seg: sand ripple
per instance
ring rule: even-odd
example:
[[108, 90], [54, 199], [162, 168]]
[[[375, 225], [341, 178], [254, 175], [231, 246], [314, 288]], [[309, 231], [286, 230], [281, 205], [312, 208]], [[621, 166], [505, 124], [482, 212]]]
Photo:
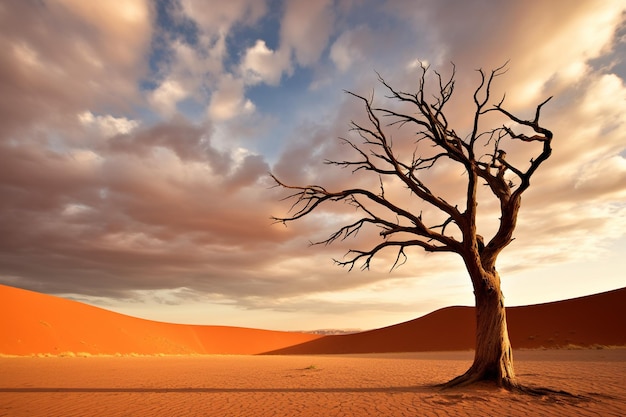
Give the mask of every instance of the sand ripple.
[[521, 351], [516, 354], [517, 370], [524, 382], [568, 391], [586, 396], [586, 400], [512, 394], [490, 387], [482, 387], [445, 391], [431, 387], [464, 371], [471, 361], [471, 352], [317, 356], [215, 356], [44, 358], [0, 358], [0, 416], [266, 416], [482, 416], [505, 415], [514, 416], [541, 415], [626, 416], [626, 349], [589, 351]]

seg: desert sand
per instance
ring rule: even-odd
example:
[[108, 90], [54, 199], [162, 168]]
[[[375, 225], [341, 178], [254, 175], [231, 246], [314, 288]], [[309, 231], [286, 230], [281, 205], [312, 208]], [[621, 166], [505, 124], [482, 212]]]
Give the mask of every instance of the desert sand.
[[489, 385], [444, 391], [431, 385], [443, 382], [464, 371], [471, 362], [472, 352], [438, 352], [397, 354], [280, 356], [222, 355], [147, 357], [94, 357], [82, 358], [44, 357], [0, 358], [0, 416], [310, 416], [626, 416], [626, 349], [606, 350], [532, 350], [518, 352], [516, 366], [520, 378], [527, 384], [569, 391], [585, 398], [570, 398], [554, 396], [539, 397], [505, 392]]
[[463, 373], [471, 365], [474, 333], [473, 308], [453, 307], [439, 310], [418, 319], [385, 328], [349, 335], [329, 336], [218, 326], [196, 326], [161, 323], [125, 316], [77, 302], [0, 285], [0, 416], [436, 416], [540, 416], [545, 415], [626, 416], [626, 289], [561, 302], [507, 309], [517, 373], [524, 385], [568, 391], [576, 397], [554, 395], [536, 396], [506, 392], [488, 384], [444, 391], [435, 386]]

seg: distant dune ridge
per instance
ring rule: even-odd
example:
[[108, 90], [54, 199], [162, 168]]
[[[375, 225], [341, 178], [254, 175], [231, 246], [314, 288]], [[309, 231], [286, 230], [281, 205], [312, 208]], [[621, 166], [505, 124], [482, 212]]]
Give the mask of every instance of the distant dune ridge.
[[307, 342], [321, 336], [301, 333], [281, 332], [221, 326], [204, 326], [163, 323], [131, 317], [70, 300], [6, 286], [0, 285], [0, 354], [6, 355], [59, 354], [120, 354], [124, 355], [135, 354], [147, 355], [166, 354], [255, 354]]
[[[315, 334], [273, 331], [233, 327], [172, 324], [134, 318], [70, 300], [6, 286], [0, 285], [0, 355], [101, 355], [220, 354], [312, 354], [444, 351], [474, 349], [474, 307], [448, 307], [411, 321], [379, 329], [352, 334], [323, 336]], [[513, 348], [548, 348], [626, 346], [626, 288], [594, 295], [539, 305], [507, 308], [509, 332]]]

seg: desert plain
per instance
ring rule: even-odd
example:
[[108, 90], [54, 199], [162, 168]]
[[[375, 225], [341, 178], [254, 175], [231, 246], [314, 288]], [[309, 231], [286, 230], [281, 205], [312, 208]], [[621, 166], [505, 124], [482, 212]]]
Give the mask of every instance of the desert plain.
[[330, 336], [214, 326], [186, 326], [136, 319], [72, 301], [0, 285], [0, 416], [553, 416], [626, 416], [626, 289], [561, 302], [509, 309], [509, 325], [517, 374], [523, 384], [571, 393], [536, 396], [509, 392], [488, 384], [444, 390], [436, 386], [464, 372], [472, 364], [472, 309], [465, 307], [445, 309], [406, 323], [352, 335]]

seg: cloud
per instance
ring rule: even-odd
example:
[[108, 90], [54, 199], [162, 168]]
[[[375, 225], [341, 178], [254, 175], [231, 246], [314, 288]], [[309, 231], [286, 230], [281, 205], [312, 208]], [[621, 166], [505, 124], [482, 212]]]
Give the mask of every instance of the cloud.
[[188, 93], [177, 80], [170, 79], [165, 79], [150, 95], [150, 100], [152, 104], [162, 115], [169, 116], [173, 115], [176, 111], [176, 107], [177, 103], [183, 100], [188, 94]]
[[255, 109], [254, 105], [250, 100], [245, 98], [244, 91], [244, 84], [241, 79], [237, 79], [229, 75], [225, 75], [221, 80], [219, 86], [213, 93], [209, 104], [208, 111], [209, 116], [214, 120], [219, 121], [225, 121], [233, 118], [239, 115], [253, 113]]
[[246, 186], [250, 186], [255, 184], [262, 178], [266, 177], [270, 167], [261, 155], [248, 154], [244, 153], [245, 156], [240, 155], [238, 159], [240, 160], [235, 171], [228, 177], [226, 186], [229, 188], [239, 189]]
[[283, 72], [291, 72], [289, 56], [282, 51], [273, 51], [268, 48], [263, 40], [257, 40], [255, 45], [247, 50], [241, 64], [241, 70], [245, 79], [247, 84], [257, 84], [261, 82], [271, 85], [278, 85], [282, 76]]
[[201, 0], [181, 0], [182, 9], [185, 15], [191, 18], [201, 26], [202, 30], [212, 34], [227, 34], [232, 26], [237, 23], [252, 24], [267, 12], [267, 6], [265, 1], [251, 0], [234, 0], [226, 2], [221, 2], [209, 4]]
[[353, 64], [364, 59], [366, 51], [366, 45], [371, 42], [369, 30], [365, 27], [361, 26], [343, 33], [340, 36], [333, 44], [330, 51], [330, 58], [340, 71], [344, 72], [350, 69]]
[[[232, 285], [220, 282], [240, 273], [232, 270], [233, 263], [245, 268], [264, 263], [273, 242], [280, 242], [285, 234], [271, 228], [268, 216], [271, 202], [261, 194], [264, 188], [258, 185], [268, 168], [260, 156], [251, 154], [241, 157], [219, 154], [203, 139], [204, 131], [180, 121], [111, 137], [109, 146], [94, 151], [77, 151], [62, 155], [27, 145], [3, 146], [0, 191], [4, 204], [0, 204], [0, 215], [11, 222], [2, 222], [0, 244], [3, 252], [0, 258], [4, 277], [19, 276], [21, 284], [51, 292], [73, 292], [96, 295], [123, 295], [127, 288], [166, 288], [173, 279], [196, 290], [213, 285], [219, 292], [227, 291]], [[243, 274], [238, 280], [257, 280], [260, 275]], [[246, 260], [236, 260], [238, 251], [249, 252]], [[258, 208], [253, 214], [248, 210], [251, 206]], [[47, 276], [44, 283], [36, 277]], [[145, 281], [146, 274], [155, 278]]]
[[[416, 51], [413, 59], [407, 60], [407, 64], [417, 57], [426, 59], [437, 69], [447, 69], [448, 63], [452, 61], [457, 65], [457, 82], [455, 86], [455, 102], [467, 97], [464, 103], [457, 106], [450, 115], [455, 124], [470, 125], [469, 112], [458, 112], [473, 105], [470, 98], [479, 80], [478, 74], [472, 72], [479, 67], [487, 71], [509, 62], [507, 74], [500, 78], [493, 90], [493, 97], [502, 97], [506, 92], [506, 104], [510, 110], [518, 111], [533, 105], [552, 95], [562, 95], [583, 76], [589, 73], [589, 62], [607, 52], [616, 28], [619, 24], [623, 7], [619, 1], [601, 1], [579, 2], [574, 5], [566, 1], [559, 1], [548, 4], [540, 1], [520, 2], [502, 2], [494, 5], [487, 1], [459, 4], [453, 1], [427, 1], [419, 8], [409, 1], [389, 2], [384, 12], [402, 21], [411, 21], [416, 40]], [[411, 71], [403, 77], [398, 74], [394, 75], [397, 84], [401, 86], [414, 82], [415, 72]]]
[[106, 137], [110, 137], [119, 134], [125, 134], [129, 133], [139, 126], [139, 122], [135, 120], [131, 120], [125, 117], [115, 117], [111, 115], [95, 115], [89, 111], [86, 111], [78, 114], [78, 118], [81, 124], [87, 127], [94, 128], [101, 134]]
[[293, 50], [297, 63], [302, 66], [307, 66], [317, 62], [327, 45], [333, 30], [334, 14], [332, 7], [332, 1], [324, 0], [312, 2], [304, 0], [294, 0], [286, 3], [285, 14], [281, 23], [281, 48], [288, 48]]
[[126, 134], [119, 134], [109, 139], [106, 145], [107, 151], [112, 152], [112, 157], [116, 154], [132, 155], [148, 159], [160, 151], [168, 151], [175, 155], [183, 162], [193, 161], [200, 162], [206, 161], [215, 172], [220, 173], [227, 172], [230, 167], [231, 159], [228, 154], [221, 153], [213, 147], [210, 141], [211, 127], [203, 125], [194, 125], [181, 117], [173, 119], [166, 123], [162, 123]]
[[0, 11], [0, 22], [3, 28], [0, 34], [0, 46], [5, 52], [0, 59], [0, 76], [3, 92], [0, 98], [0, 106], [2, 117], [0, 131], [6, 132], [36, 123], [57, 123], [64, 117], [87, 109], [102, 110], [109, 105], [128, 109], [130, 104], [139, 102], [137, 83], [147, 67], [143, 59], [149, 45], [151, 33], [151, 15], [149, 5], [143, 1], [130, 1], [119, 7], [103, 3], [93, 7], [86, 7], [84, 2], [73, 1], [51, 2], [18, 2], [5, 4]]
[[[252, 102], [245, 99], [243, 85], [239, 75], [227, 68], [228, 61], [234, 58], [230, 56], [226, 41], [233, 25], [241, 24], [248, 25], [257, 21], [266, 11], [265, 3], [258, 1], [236, 1], [209, 5], [204, 2], [193, 0], [185, 0], [177, 4], [169, 4], [162, 13], [169, 14], [170, 18], [175, 20], [178, 25], [174, 27], [163, 25], [158, 28], [159, 50], [154, 52], [159, 71], [153, 75], [155, 87], [148, 93], [148, 99], [155, 110], [165, 117], [170, 117], [178, 111], [178, 105], [186, 100], [192, 100], [198, 105], [208, 105], [208, 114], [215, 120], [224, 121], [232, 118], [239, 112], [251, 113], [254, 109]], [[249, 71], [264, 71], [255, 65], [259, 60], [251, 57]]]
[[159, 62], [159, 68], [154, 80], [155, 86], [151, 91], [147, 92], [148, 100], [154, 109], [164, 117], [170, 117], [178, 111], [178, 104], [189, 99], [201, 104], [205, 103], [210, 92], [224, 73], [223, 62], [226, 56], [225, 40], [223, 36], [216, 39], [201, 37], [195, 45], [191, 45], [170, 34], [161, 34], [164, 52], [160, 52], [165, 56]]
[[594, 194], [613, 199], [618, 200], [626, 198], [626, 159], [618, 154], [613, 156], [593, 162], [587, 165], [581, 175], [577, 180], [574, 187], [578, 190], [585, 194]]
[[[93, 5], [77, 0], [60, 0], [46, 2], [52, 9], [59, 3], [64, 9], [83, 23], [96, 28], [95, 32], [102, 36], [102, 42], [96, 43], [100, 49], [99, 54], [103, 52], [110, 58], [124, 66], [131, 65], [137, 62], [136, 48], [143, 48], [146, 41], [149, 37], [151, 14], [150, 6], [146, 0], [133, 0], [127, 1], [122, 5], [116, 5], [106, 2]], [[79, 47], [86, 48], [90, 46], [86, 43], [79, 43]], [[87, 56], [88, 61], [91, 56]]]

